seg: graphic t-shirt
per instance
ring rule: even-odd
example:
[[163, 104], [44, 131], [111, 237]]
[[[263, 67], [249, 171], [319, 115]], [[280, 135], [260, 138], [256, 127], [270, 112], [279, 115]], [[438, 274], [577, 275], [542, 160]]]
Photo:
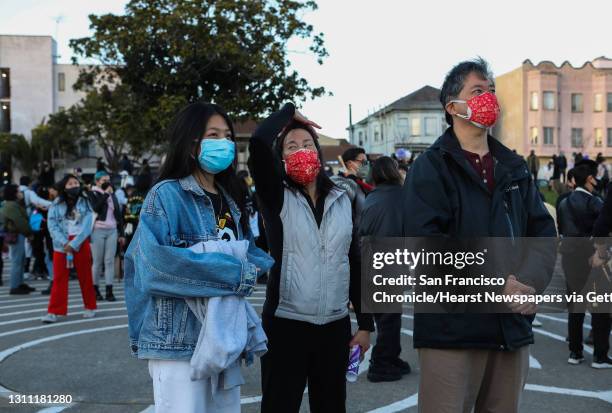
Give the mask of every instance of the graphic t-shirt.
[[210, 198], [214, 210], [215, 220], [217, 227], [217, 233], [220, 240], [229, 241], [234, 241], [238, 240], [237, 233], [237, 227], [230, 212], [229, 206], [225, 198], [220, 194], [214, 194], [205, 190], [206, 195]]

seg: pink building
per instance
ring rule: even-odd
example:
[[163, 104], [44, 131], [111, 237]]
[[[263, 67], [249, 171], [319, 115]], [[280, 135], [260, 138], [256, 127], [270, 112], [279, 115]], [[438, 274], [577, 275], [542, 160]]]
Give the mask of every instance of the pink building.
[[573, 152], [581, 152], [588, 155], [593, 159], [598, 152], [602, 152], [605, 156], [612, 156], [612, 59], [600, 57], [577, 68], [566, 61], [559, 67], [546, 60], [535, 65], [527, 59], [519, 68], [496, 78], [496, 92], [502, 108], [501, 116], [494, 133], [502, 142], [522, 155], [526, 155], [533, 149], [537, 155], [547, 158], [562, 151], [569, 157]]

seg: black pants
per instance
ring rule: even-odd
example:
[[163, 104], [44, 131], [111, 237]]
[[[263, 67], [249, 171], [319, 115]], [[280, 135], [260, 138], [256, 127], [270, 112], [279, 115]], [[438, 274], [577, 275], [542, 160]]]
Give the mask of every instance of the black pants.
[[268, 338], [268, 352], [261, 358], [262, 392], [261, 413], [298, 413], [307, 383], [310, 411], [314, 413], [345, 413], [346, 381], [345, 376], [348, 363], [351, 328], [349, 317], [323, 325], [315, 325], [310, 323], [273, 317], [263, 317], [263, 327]]
[[[580, 254], [566, 254], [562, 256], [562, 265], [566, 278], [567, 291], [569, 295], [574, 292], [578, 293], [582, 292], [589, 278], [591, 270], [587, 256], [580, 256]], [[609, 350], [609, 337], [611, 325], [610, 316], [608, 313], [592, 313], [592, 327], [594, 347], [594, 354], [595, 358], [599, 358], [606, 357]], [[569, 307], [568, 322], [569, 350], [573, 352], [583, 352], [583, 326], [586, 308], [586, 304], [578, 304]]]
[[[606, 357], [609, 350], [609, 338], [611, 323], [610, 315], [606, 313], [592, 313], [592, 327], [594, 347], [594, 357], [597, 359]], [[583, 325], [585, 313], [570, 313], [568, 319], [568, 327], [570, 343], [569, 346], [572, 352], [583, 352]]]
[[371, 365], [375, 367], [391, 364], [398, 359], [401, 352], [401, 314], [397, 313], [374, 314], [377, 334], [376, 343], [372, 350]]

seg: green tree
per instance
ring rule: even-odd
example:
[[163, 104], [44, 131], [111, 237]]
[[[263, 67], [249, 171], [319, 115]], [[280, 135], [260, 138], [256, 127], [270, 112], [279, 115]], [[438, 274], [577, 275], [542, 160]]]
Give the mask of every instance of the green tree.
[[32, 173], [35, 169], [39, 161], [39, 153], [25, 137], [20, 134], [0, 133], [0, 152], [4, 157], [8, 158], [10, 167], [18, 167], [26, 175], [32, 176]]
[[302, 12], [317, 9], [315, 1], [281, 0], [132, 0], [127, 4], [124, 15], [90, 15], [92, 37], [70, 40], [75, 54], [74, 63], [80, 58], [101, 62], [99, 66], [89, 66], [81, 72], [75, 88], [87, 92], [87, 97], [69, 115], [73, 124], [78, 124], [84, 139], [94, 139], [102, 148], [112, 170], [124, 150], [136, 156], [149, 151], [160, 151], [164, 140], [164, 131], [170, 119], [179, 108], [189, 102], [204, 100], [221, 104], [234, 118], [258, 117], [287, 100], [301, 101], [326, 94], [324, 87], [313, 87], [291, 67], [287, 46], [290, 39], [300, 38], [309, 43], [309, 50], [320, 64], [327, 55], [322, 33], [315, 33], [313, 27], [301, 19]]

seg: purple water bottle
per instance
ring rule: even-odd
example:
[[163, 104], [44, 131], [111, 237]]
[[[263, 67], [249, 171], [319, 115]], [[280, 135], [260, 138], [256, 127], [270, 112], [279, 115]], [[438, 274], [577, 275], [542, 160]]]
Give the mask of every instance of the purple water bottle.
[[74, 258], [72, 253], [68, 253], [66, 256], [66, 266], [69, 270], [70, 269], [74, 268]]
[[346, 380], [351, 383], [357, 381], [359, 369], [360, 359], [360, 345], [355, 345], [351, 347], [349, 356], [349, 360], [348, 367], [346, 373]]

